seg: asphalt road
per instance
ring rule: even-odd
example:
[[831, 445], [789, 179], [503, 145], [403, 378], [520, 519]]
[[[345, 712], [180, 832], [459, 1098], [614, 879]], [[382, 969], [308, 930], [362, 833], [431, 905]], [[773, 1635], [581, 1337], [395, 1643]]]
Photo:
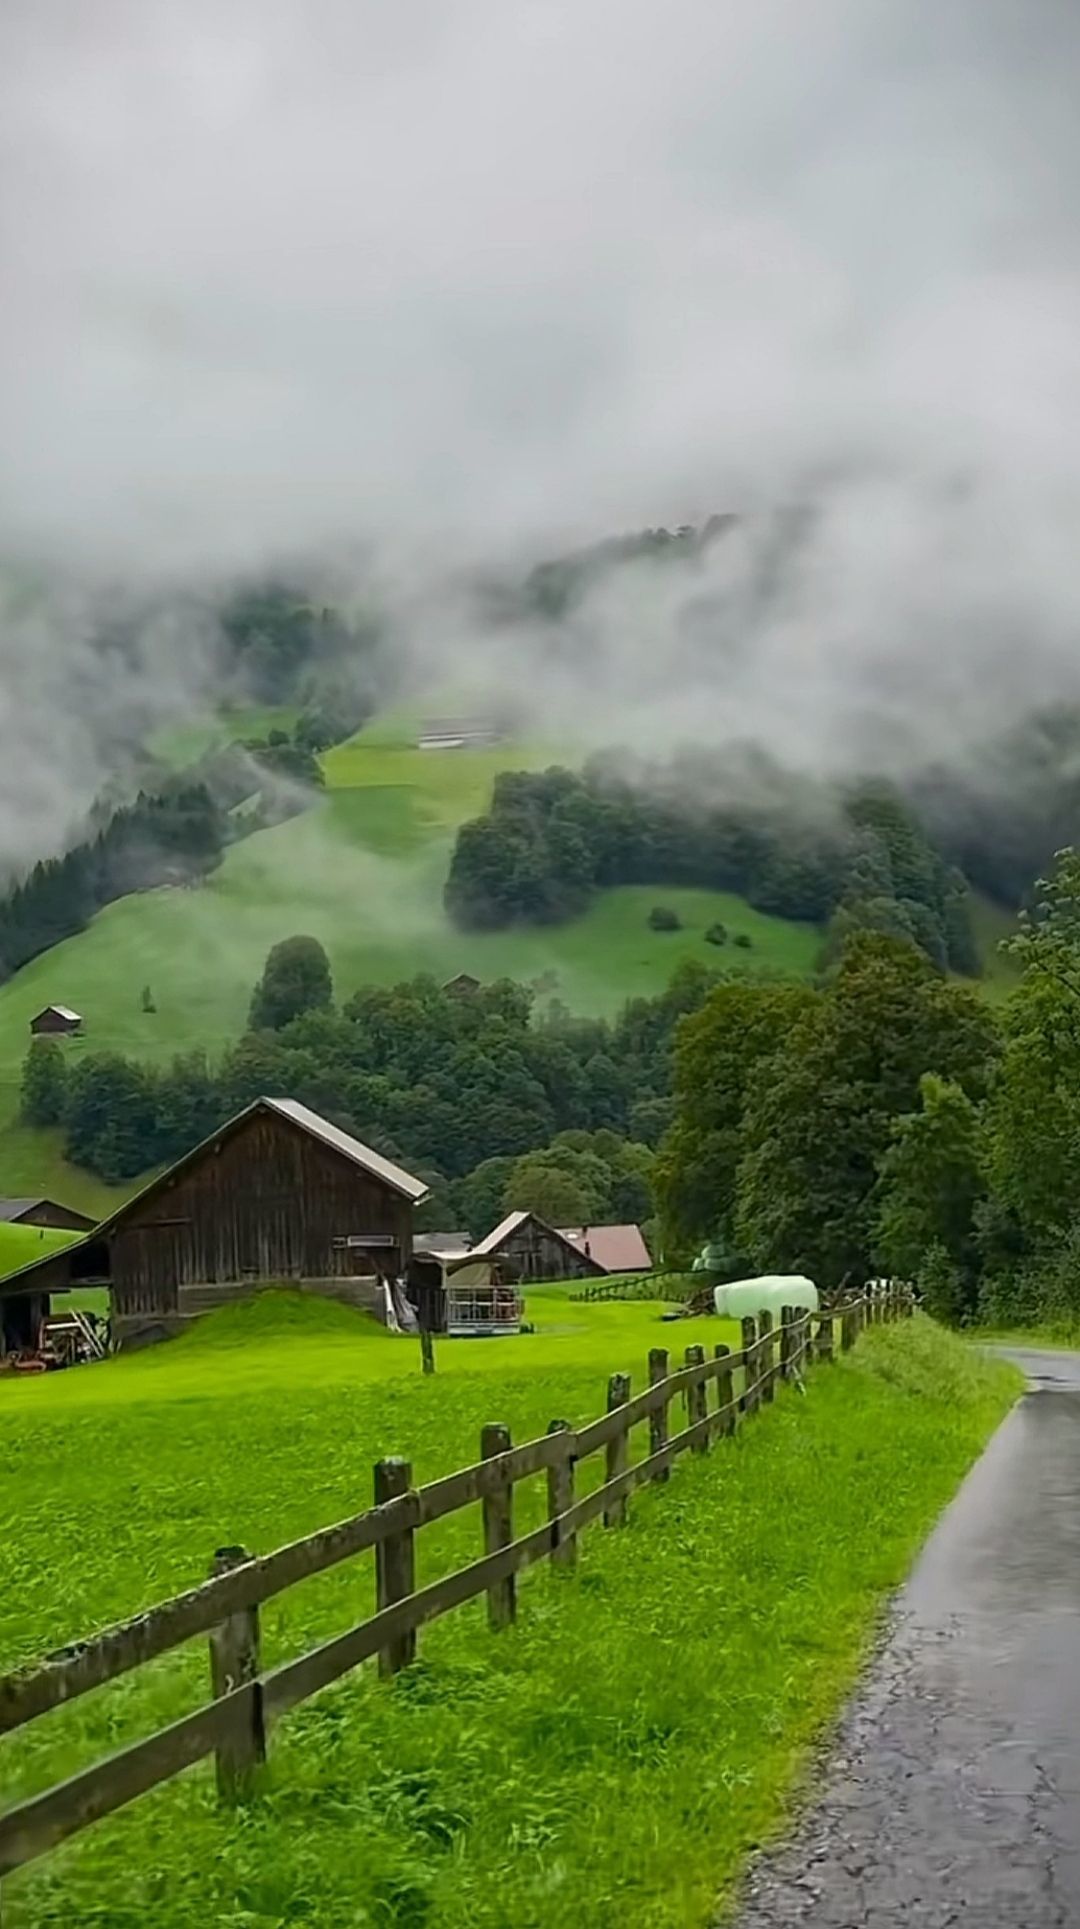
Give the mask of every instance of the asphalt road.
[[1010, 1354], [1028, 1373], [1031, 1389], [1009, 1416], [934, 1532], [898, 1601], [886, 1642], [841, 1723], [832, 1755], [821, 1771], [821, 1790], [790, 1839], [756, 1863], [745, 1892], [738, 1929], [955, 1929], [1072, 1929], [1080, 1924], [1080, 1354], [1017, 1351]]

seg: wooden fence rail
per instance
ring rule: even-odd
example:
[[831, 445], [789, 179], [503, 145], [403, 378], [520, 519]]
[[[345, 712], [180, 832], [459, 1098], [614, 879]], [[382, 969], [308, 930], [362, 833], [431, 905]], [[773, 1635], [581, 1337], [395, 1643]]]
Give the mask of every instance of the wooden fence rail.
[[[420, 1627], [483, 1594], [494, 1630], [508, 1625], [517, 1615], [516, 1576], [539, 1559], [572, 1567], [580, 1531], [600, 1516], [611, 1529], [625, 1522], [630, 1493], [646, 1482], [665, 1482], [676, 1459], [687, 1449], [702, 1452], [773, 1398], [777, 1379], [800, 1379], [812, 1362], [833, 1358], [834, 1317], [839, 1317], [841, 1350], [849, 1349], [865, 1326], [906, 1316], [914, 1304], [908, 1289], [891, 1285], [872, 1288], [834, 1314], [815, 1316], [784, 1308], [778, 1333], [769, 1319], [742, 1321], [742, 1349], [687, 1347], [684, 1365], [672, 1372], [666, 1350], [650, 1352], [647, 1388], [632, 1396], [629, 1375], [611, 1376], [606, 1413], [580, 1429], [556, 1419], [543, 1437], [516, 1447], [502, 1424], [483, 1428], [480, 1462], [416, 1489], [409, 1462], [391, 1457], [375, 1468], [375, 1505], [365, 1512], [261, 1557], [234, 1547], [218, 1550], [207, 1582], [0, 1680], [0, 1733], [10, 1732], [200, 1635], [209, 1636], [212, 1702], [156, 1734], [118, 1752], [0, 1815], [0, 1878], [209, 1755], [215, 1756], [218, 1790], [226, 1801], [244, 1798], [264, 1758], [270, 1722], [373, 1656], [384, 1676], [394, 1674], [414, 1659]], [[259, 1607], [282, 1590], [370, 1549], [375, 1553], [377, 1611], [358, 1625], [297, 1659], [263, 1671], [260, 1659]], [[469, 1566], [416, 1589], [415, 1536], [422, 1527], [477, 1502], [483, 1513], [483, 1554]], [[538, 1528], [517, 1536], [514, 1524], [515, 1484], [545, 1473], [548, 1516]], [[591, 1493], [576, 1495], [576, 1472], [583, 1459], [603, 1452], [605, 1478]], [[630, 1460], [630, 1433], [648, 1423], [648, 1452], [637, 1462]], [[669, 1409], [682, 1396], [687, 1424], [672, 1434]]]

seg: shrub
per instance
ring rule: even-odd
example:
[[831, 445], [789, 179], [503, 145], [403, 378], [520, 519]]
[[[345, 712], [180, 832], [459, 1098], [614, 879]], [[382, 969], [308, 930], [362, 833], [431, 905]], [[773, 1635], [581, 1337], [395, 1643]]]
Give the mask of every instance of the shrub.
[[677, 912], [669, 907], [657, 906], [650, 911], [647, 921], [650, 929], [659, 932], [671, 932], [681, 929], [681, 920]]
[[736, 932], [733, 937], [733, 942], [735, 946], [744, 949], [748, 949], [752, 948], [752, 939], [748, 933], [744, 932]]
[[718, 921], [709, 926], [705, 933], [705, 941], [718, 947], [726, 944], [728, 940], [728, 932], [726, 927], [723, 923]]

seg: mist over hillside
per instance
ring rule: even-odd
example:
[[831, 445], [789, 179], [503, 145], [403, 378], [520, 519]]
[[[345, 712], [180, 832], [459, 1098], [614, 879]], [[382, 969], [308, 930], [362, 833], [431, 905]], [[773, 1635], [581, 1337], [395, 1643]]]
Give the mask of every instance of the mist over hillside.
[[[1080, 28], [1054, 1], [771, 0], [751, 10], [715, 0], [676, 0], [663, 14], [634, 0], [507, 11], [494, 0], [448, 0], [400, 12], [341, 0], [243, 0], [229, 8], [106, 0], [92, 11], [13, 0], [0, 23], [0, 225], [9, 273], [0, 329], [0, 558], [0, 862], [16, 866], [63, 844], [131, 741], [161, 718], [212, 702], [220, 687], [220, 608], [247, 588], [295, 572], [343, 616], [377, 610], [394, 688], [423, 692], [457, 676], [528, 707], [533, 730], [661, 754], [687, 741], [756, 740], [796, 767], [896, 773], [979, 760], [1016, 714], [1080, 700], [1075, 540], [1080, 474], [1071, 426], [1080, 383], [1074, 114]], [[623, 532], [705, 526], [734, 515], [678, 569], [654, 549], [617, 549]], [[552, 598], [551, 563], [614, 542], [614, 555]]]

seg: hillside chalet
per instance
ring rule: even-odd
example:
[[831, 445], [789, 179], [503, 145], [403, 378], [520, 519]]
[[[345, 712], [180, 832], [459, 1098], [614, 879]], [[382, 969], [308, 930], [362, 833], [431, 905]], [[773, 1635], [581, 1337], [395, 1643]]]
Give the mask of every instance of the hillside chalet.
[[49, 1295], [92, 1283], [110, 1288], [113, 1343], [126, 1347], [174, 1335], [200, 1313], [269, 1285], [291, 1282], [363, 1307], [380, 1307], [383, 1282], [407, 1269], [412, 1252], [412, 1214], [428, 1188], [416, 1178], [296, 1101], [262, 1097], [160, 1176], [86, 1238], [0, 1282], [0, 1310], [4, 1347], [26, 1343], [18, 1337], [49, 1310]]
[[556, 1280], [602, 1276], [606, 1269], [564, 1235], [530, 1212], [517, 1211], [511, 1213], [472, 1249], [474, 1255], [498, 1260], [510, 1278], [519, 1281]]
[[84, 1022], [80, 1014], [65, 1006], [52, 1004], [45, 1007], [31, 1019], [29, 1028], [32, 1036], [75, 1036], [83, 1034]]

